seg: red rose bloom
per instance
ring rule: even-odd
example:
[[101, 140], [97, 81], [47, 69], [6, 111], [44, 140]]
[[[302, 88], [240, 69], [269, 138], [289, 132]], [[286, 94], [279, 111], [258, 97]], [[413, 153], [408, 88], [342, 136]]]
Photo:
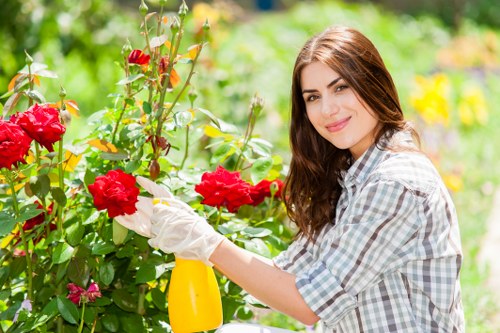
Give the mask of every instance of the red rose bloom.
[[69, 292], [67, 296], [68, 299], [75, 304], [78, 305], [82, 302], [86, 303], [91, 302], [95, 302], [96, 298], [102, 297], [99, 287], [96, 282], [92, 282], [87, 290], [86, 290], [79, 286], [73, 283], [68, 283], [67, 288]]
[[132, 51], [131, 52], [128, 57], [128, 61], [130, 64], [147, 65], [149, 64], [150, 59], [150, 55], [145, 54], [142, 50], [136, 49]]
[[60, 121], [58, 109], [45, 105], [41, 105], [35, 104], [23, 113], [18, 113], [11, 117], [11, 122], [15, 123], [22, 127], [30, 137], [46, 148], [51, 152], [53, 152], [53, 144], [61, 139], [66, 130], [65, 126]]
[[28, 153], [32, 140], [24, 130], [18, 125], [13, 123], [0, 120], [0, 168], [4, 167], [10, 170], [13, 165], [17, 165], [19, 163], [26, 163], [25, 157]]
[[229, 212], [235, 212], [243, 205], [253, 203], [249, 193], [250, 191], [250, 184], [242, 180], [239, 172], [229, 172], [221, 166], [219, 166], [214, 173], [207, 172], [203, 174], [201, 183], [195, 186], [195, 191], [205, 198], [200, 203], [219, 208], [223, 206], [227, 208]]
[[266, 197], [271, 197], [271, 187], [274, 183], [276, 187], [277, 185], [277, 190], [273, 197], [277, 198], [281, 198], [281, 191], [283, 186], [283, 182], [278, 179], [271, 181], [265, 179], [250, 188], [250, 195], [253, 201], [251, 205], [256, 206], [263, 202]]
[[89, 185], [88, 188], [94, 199], [94, 205], [99, 210], [107, 209], [110, 218], [126, 214], [132, 214], [137, 211], [136, 204], [138, 202], [139, 188], [135, 187], [136, 181], [134, 177], [119, 170], [111, 170], [106, 175], [97, 177], [94, 183]]
[[82, 288], [73, 283], [68, 283], [67, 288], [69, 292], [67, 296], [68, 299], [75, 304], [78, 305], [80, 304], [81, 295], [85, 292], [85, 289]]

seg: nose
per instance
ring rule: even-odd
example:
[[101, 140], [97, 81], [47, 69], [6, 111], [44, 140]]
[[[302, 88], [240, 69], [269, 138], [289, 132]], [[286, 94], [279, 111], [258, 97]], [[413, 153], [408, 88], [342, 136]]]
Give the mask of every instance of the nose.
[[322, 98], [321, 113], [322, 111], [323, 116], [327, 117], [335, 114], [339, 112], [339, 107], [338, 102], [334, 97], [326, 95], [325, 94]]

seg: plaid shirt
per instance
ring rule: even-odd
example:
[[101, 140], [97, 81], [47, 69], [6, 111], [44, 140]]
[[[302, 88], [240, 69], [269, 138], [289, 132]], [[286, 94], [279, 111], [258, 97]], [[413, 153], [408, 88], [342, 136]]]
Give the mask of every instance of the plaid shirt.
[[[351, 332], [405, 332], [465, 332], [459, 276], [462, 259], [460, 235], [455, 209], [449, 194], [433, 164], [422, 154], [417, 152], [381, 150], [374, 144], [345, 173], [342, 184], [343, 190], [336, 208], [335, 222], [324, 227], [314, 245], [301, 238], [292, 243], [289, 248], [274, 259], [275, 265], [286, 271], [296, 275], [296, 285], [304, 300], [321, 319], [324, 332], [340, 333]], [[393, 137], [399, 144], [414, 147], [409, 133], [401, 132]]]

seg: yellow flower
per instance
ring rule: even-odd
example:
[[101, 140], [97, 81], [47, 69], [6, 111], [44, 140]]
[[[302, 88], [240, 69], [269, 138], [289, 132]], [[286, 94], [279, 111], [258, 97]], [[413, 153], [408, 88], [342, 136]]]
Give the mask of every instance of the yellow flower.
[[447, 76], [441, 72], [428, 78], [423, 76], [415, 76], [416, 90], [411, 96], [410, 99], [411, 104], [427, 124], [441, 124], [446, 126], [449, 124], [450, 114], [449, 98], [450, 84]]
[[211, 26], [216, 25], [221, 18], [221, 13], [215, 8], [205, 3], [196, 3], [193, 7], [193, 17], [197, 25], [201, 26], [207, 19]]
[[443, 180], [446, 186], [450, 191], [455, 192], [456, 192], [460, 191], [463, 187], [463, 183], [462, 179], [459, 174], [449, 173], [451, 174], [447, 174], [443, 175]]
[[479, 87], [475, 86], [470, 87], [466, 88], [461, 97], [459, 102], [458, 109], [460, 120], [463, 124], [467, 126], [471, 126], [475, 124], [485, 125], [488, 120], [488, 110], [485, 97], [482, 91]]

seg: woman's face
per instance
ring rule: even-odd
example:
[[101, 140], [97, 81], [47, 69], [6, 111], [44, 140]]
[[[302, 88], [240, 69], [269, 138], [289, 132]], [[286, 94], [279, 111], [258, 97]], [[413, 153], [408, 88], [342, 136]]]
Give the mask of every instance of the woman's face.
[[355, 92], [339, 74], [323, 63], [316, 61], [304, 67], [301, 73], [301, 85], [303, 98], [305, 102], [308, 119], [320, 135], [339, 149], [349, 149], [352, 155], [356, 159], [360, 157], [374, 142], [376, 129], [379, 122], [375, 114], [368, 106], [364, 104]]

